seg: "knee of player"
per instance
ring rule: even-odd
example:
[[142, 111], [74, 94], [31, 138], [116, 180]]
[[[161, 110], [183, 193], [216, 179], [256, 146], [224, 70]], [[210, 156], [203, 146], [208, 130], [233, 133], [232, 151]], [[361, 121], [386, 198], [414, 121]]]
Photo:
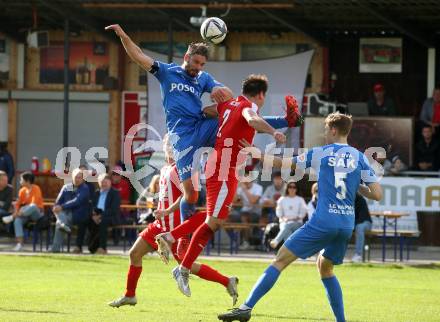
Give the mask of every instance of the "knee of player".
[[188, 191], [188, 192], [185, 196], [185, 200], [190, 203], [193, 204], [197, 202], [198, 200], [198, 192], [194, 190], [190, 191]]
[[210, 227], [213, 232], [215, 232], [219, 229], [220, 229], [224, 222], [224, 220], [212, 217], [213, 216], [208, 216], [205, 222]]
[[131, 261], [136, 261], [141, 259], [142, 257], [139, 251], [135, 248], [131, 248], [129, 251], [129, 256]]
[[333, 276], [333, 266], [331, 262], [323, 257], [322, 255], [319, 255], [317, 262], [318, 270], [322, 278], [330, 277]]
[[276, 259], [272, 261], [272, 266], [274, 266], [277, 270], [281, 272], [282, 271], [290, 264], [288, 263], [281, 258], [276, 258]]

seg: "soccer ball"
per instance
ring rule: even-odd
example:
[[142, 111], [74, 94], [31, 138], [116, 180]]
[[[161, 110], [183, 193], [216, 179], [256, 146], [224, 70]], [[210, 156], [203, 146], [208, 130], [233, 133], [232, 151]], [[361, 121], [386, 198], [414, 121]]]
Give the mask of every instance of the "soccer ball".
[[225, 23], [222, 19], [215, 17], [210, 17], [205, 20], [201, 26], [200, 31], [202, 38], [206, 41], [214, 44], [218, 44], [222, 42], [226, 36], [227, 32], [227, 27]]

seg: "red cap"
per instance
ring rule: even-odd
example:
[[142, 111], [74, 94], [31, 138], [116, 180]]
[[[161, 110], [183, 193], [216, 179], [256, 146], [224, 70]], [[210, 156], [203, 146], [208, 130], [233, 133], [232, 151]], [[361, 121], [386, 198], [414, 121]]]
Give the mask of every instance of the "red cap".
[[373, 90], [375, 92], [379, 92], [384, 91], [384, 86], [382, 84], [378, 83], [374, 85]]

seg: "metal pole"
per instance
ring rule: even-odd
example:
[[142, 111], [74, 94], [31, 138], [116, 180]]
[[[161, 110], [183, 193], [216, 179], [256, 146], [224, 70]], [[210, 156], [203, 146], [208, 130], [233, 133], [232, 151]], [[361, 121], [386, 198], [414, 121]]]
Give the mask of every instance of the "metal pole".
[[69, 20], [65, 18], [64, 25], [64, 102], [63, 125], [63, 147], [68, 147], [68, 131], [69, 109]]
[[168, 63], [171, 63], [173, 59], [173, 38], [173, 25], [171, 17], [168, 22]]

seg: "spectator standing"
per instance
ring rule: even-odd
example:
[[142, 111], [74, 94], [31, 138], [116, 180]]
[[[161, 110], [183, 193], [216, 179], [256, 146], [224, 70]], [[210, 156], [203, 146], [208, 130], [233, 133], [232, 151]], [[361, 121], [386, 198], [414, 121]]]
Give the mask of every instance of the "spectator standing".
[[362, 254], [364, 246], [365, 240], [365, 233], [371, 230], [372, 222], [367, 203], [365, 199], [357, 192], [355, 200], [355, 238], [356, 236], [355, 244], [355, 253], [352, 259], [353, 262], [362, 262]]
[[420, 119], [424, 124], [432, 127], [434, 133], [438, 133], [439, 128], [440, 124], [440, 86], [438, 85], [433, 89], [433, 94], [431, 98], [427, 98], [423, 104], [422, 109], [420, 115]]
[[433, 139], [433, 129], [430, 125], [425, 125], [422, 129], [422, 139], [416, 144], [415, 151], [415, 158], [417, 170], [424, 171], [434, 171], [438, 170], [439, 157], [440, 149], [440, 145], [438, 141]]
[[287, 239], [292, 233], [303, 225], [303, 220], [307, 214], [307, 206], [304, 199], [297, 195], [298, 188], [295, 182], [289, 181], [285, 190], [285, 195], [279, 198], [277, 202], [276, 214], [279, 219], [280, 226], [280, 230], [277, 236], [270, 242], [270, 246], [275, 249], [279, 244]]
[[7, 143], [3, 142], [1, 143], [0, 144], [0, 171], [2, 171], [6, 172], [8, 178], [8, 182], [10, 185], [15, 174], [14, 162], [13, 161], [12, 155], [8, 152], [7, 147]]
[[275, 172], [273, 175], [273, 183], [266, 188], [263, 195], [261, 199], [262, 211], [263, 212], [262, 216], [268, 216], [268, 223], [273, 221], [272, 217], [275, 213], [275, 208], [277, 204], [277, 200], [281, 197], [285, 189], [284, 182], [281, 175], [281, 172]]
[[373, 96], [368, 102], [368, 108], [370, 116], [396, 116], [396, 111], [395, 104], [392, 98], [385, 95], [385, 89], [383, 85], [378, 83], [373, 86]]
[[[260, 199], [263, 193], [263, 187], [257, 183], [251, 182], [241, 182], [237, 190], [236, 196], [236, 200], [238, 199], [242, 202], [242, 207], [240, 213], [240, 218], [241, 222], [246, 223], [266, 223], [267, 225], [267, 220], [263, 220], [261, 217], [261, 208], [259, 204]], [[252, 230], [251, 228], [243, 230], [243, 241], [240, 247], [241, 250], [245, 250], [249, 249], [250, 245], [250, 238]]]
[[11, 209], [13, 194], [13, 190], [12, 186], [8, 184], [8, 176], [6, 172], [2, 171], [0, 171], [0, 218], [2, 218], [11, 215]]
[[18, 194], [18, 198], [15, 205], [15, 209], [12, 215], [1, 218], [6, 225], [14, 220], [14, 227], [17, 245], [14, 247], [14, 251], [21, 251], [23, 247], [24, 236], [23, 225], [30, 220], [37, 222], [43, 217], [43, 207], [44, 209], [43, 199], [40, 187], [34, 183], [35, 178], [33, 174], [29, 172], [23, 172], [20, 177], [20, 183], [21, 187]]
[[99, 244], [96, 253], [99, 254], [107, 254], [108, 227], [116, 223], [120, 213], [121, 198], [120, 198], [119, 191], [113, 188], [111, 176], [102, 173], [98, 178], [99, 189], [95, 193], [94, 204], [94, 208], [100, 211], [93, 211], [96, 213], [102, 213], [100, 220], [92, 223], [98, 226], [99, 232]]
[[56, 253], [61, 251], [64, 237], [64, 233], [71, 233], [71, 228], [73, 225], [77, 225], [78, 231], [76, 242], [76, 246], [73, 251], [75, 253], [81, 253], [85, 234], [91, 210], [89, 202], [91, 193], [84, 179], [83, 170], [78, 168], [73, 170], [72, 175], [72, 183], [64, 185], [58, 195], [53, 208], [53, 212], [57, 220], [56, 223], [55, 234], [51, 251]]
[[312, 186], [311, 188], [311, 192], [312, 196], [311, 199], [307, 205], [307, 220], [310, 220], [312, 217], [315, 211], [317, 205], [318, 199], [318, 185], [316, 181]]

